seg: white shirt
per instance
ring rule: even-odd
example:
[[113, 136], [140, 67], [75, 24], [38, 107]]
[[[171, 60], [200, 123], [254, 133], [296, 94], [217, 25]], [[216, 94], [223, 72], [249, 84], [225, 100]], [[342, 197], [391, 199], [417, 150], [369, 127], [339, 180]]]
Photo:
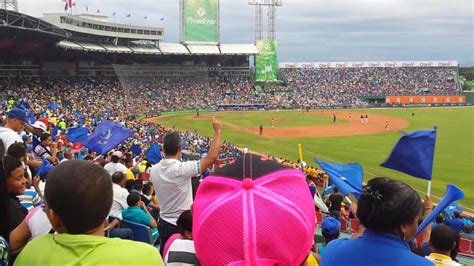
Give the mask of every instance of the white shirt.
[[0, 127], [0, 139], [3, 141], [5, 149], [5, 155], [10, 145], [11, 145], [17, 142], [18, 142], [22, 143], [23, 141], [19, 134], [13, 130], [9, 128], [4, 127]]
[[157, 196], [160, 203], [160, 218], [169, 223], [176, 225], [176, 221], [183, 211], [189, 210], [193, 202], [192, 195], [192, 190], [191, 177], [196, 176], [200, 173], [200, 161], [190, 161], [184, 162], [174, 159], [164, 159], [152, 167], [150, 175]]
[[127, 170], [126, 166], [121, 163], [116, 163], [110, 162], [105, 165], [104, 168], [109, 174], [111, 176], [116, 172], [121, 172], [125, 174], [126, 174]]
[[129, 194], [129, 192], [124, 188], [123, 188], [119, 185], [114, 183], [113, 186], [113, 201], [111, 209], [109, 213], [109, 216], [113, 216], [122, 219], [122, 209], [125, 209], [129, 207], [127, 203], [127, 198]]

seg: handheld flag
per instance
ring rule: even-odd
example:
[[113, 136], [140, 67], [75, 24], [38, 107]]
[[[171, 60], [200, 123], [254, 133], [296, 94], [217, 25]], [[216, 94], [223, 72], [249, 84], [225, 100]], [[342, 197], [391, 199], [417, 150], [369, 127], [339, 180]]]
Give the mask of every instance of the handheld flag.
[[50, 162], [46, 160], [42, 160], [42, 164], [38, 170], [37, 171], [35, 175], [43, 177], [47, 175], [52, 168], [54, 167]]
[[130, 13], [125, 16], [127, 17], [131, 17], [131, 14]]
[[462, 209], [456, 202], [454, 202], [449, 205], [449, 206], [445, 208], [444, 212], [450, 217], [452, 217], [454, 216], [454, 212], [456, 211], [460, 213], [462, 213], [463, 210]]
[[59, 125], [57, 125], [52, 129], [51, 134], [51, 136], [55, 142], [57, 139], [57, 137], [59, 129]]
[[85, 144], [89, 149], [99, 154], [104, 154], [111, 150], [124, 141], [131, 135], [135, 132], [119, 125], [108, 120], [103, 120], [96, 128], [92, 135], [89, 136]]
[[153, 145], [147, 150], [146, 154], [146, 158], [149, 159], [147, 160], [153, 164], [157, 164], [162, 158], [159, 144], [155, 142], [155, 143], [151, 144]]
[[402, 172], [415, 177], [424, 179], [431, 180], [432, 176], [433, 163], [436, 138], [436, 128], [432, 130], [422, 130], [409, 133], [403, 135], [393, 149], [389, 157], [381, 166], [387, 168]]
[[363, 171], [362, 166], [358, 163], [343, 164], [323, 162], [318, 160], [319, 159], [314, 158], [315, 162], [317, 162], [320, 166], [328, 175], [333, 184], [345, 195], [352, 193], [358, 199], [362, 191], [362, 187]]
[[18, 103], [17, 107], [22, 109], [26, 111], [30, 109], [30, 107], [29, 103], [23, 100], [22, 100]]
[[132, 149], [130, 149], [132, 153], [136, 155], [140, 155], [142, 152], [142, 150], [138, 144], [134, 144], [131, 148]]
[[144, 19], [147, 19], [147, 16], [144, 16]]
[[27, 115], [27, 123], [31, 125], [35, 123], [36, 122], [36, 118], [32, 112], [28, 112]]
[[164, 17], [161, 17], [160, 21], [164, 21]]
[[87, 127], [75, 127], [73, 128], [69, 128], [67, 132], [67, 139], [71, 142], [86, 142], [88, 138], [89, 128]]

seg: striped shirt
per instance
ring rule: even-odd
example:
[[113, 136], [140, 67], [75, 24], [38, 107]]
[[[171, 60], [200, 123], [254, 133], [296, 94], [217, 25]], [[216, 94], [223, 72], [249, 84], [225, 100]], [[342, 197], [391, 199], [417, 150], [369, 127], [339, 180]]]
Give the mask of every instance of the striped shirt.
[[200, 265], [195, 252], [194, 241], [187, 239], [182, 239], [178, 238], [173, 241], [170, 246], [169, 249], [165, 255], [165, 264], [169, 266], [181, 266]]

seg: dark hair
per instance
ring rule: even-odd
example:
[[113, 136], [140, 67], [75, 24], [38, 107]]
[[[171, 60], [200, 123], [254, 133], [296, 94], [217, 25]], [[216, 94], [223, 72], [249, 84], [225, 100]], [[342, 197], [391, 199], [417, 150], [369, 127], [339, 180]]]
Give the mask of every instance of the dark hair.
[[141, 200], [141, 196], [137, 193], [130, 193], [127, 197], [127, 203], [129, 206], [130, 207], [134, 206]]
[[10, 176], [13, 171], [20, 167], [23, 167], [23, 165], [20, 159], [9, 155], [6, 155], [3, 159], [3, 166], [6, 179]]
[[11, 144], [7, 151], [8, 156], [9, 155], [20, 159], [26, 156], [26, 149], [25, 144], [20, 142], [16, 142], [16, 143]]
[[430, 237], [430, 245], [437, 250], [449, 253], [455, 246], [455, 240], [456, 242], [455, 234], [452, 229], [448, 226], [441, 224], [432, 229]]
[[163, 149], [165, 153], [165, 155], [169, 155], [171, 156], [176, 155], [181, 147], [182, 140], [178, 132], [173, 132], [166, 134], [163, 141]]
[[458, 211], [454, 211], [453, 213], [453, 217], [456, 218], [461, 218], [461, 213]]
[[385, 233], [392, 233], [402, 225], [411, 224], [417, 216], [421, 213], [422, 205], [419, 195], [408, 185], [399, 181], [381, 177], [377, 177], [369, 181], [364, 188], [358, 201], [357, 216], [361, 222], [366, 228]]
[[42, 133], [40, 137], [40, 141], [42, 142], [46, 140], [50, 137], [50, 134], [45, 132], [43, 133]]
[[339, 238], [340, 234], [339, 230], [336, 234], [332, 235], [328, 233], [327, 233], [322, 230], [321, 232], [323, 237], [324, 237], [325, 241], [326, 245], [327, 244], [331, 241]]
[[9, 242], [10, 225], [9, 216], [9, 199], [6, 180], [7, 176], [4, 170], [3, 160], [3, 156], [5, 152], [4, 142], [0, 139], [0, 235]]
[[152, 189], [152, 184], [148, 183], [146, 183], [145, 185], [144, 183], [142, 190], [143, 194], [147, 195], [150, 194], [150, 193]]
[[88, 161], [92, 161], [94, 158], [92, 156], [88, 155], [84, 157], [83, 160]]
[[438, 215], [435, 220], [437, 224], [438, 223], [442, 223], [444, 219], [442, 215]]
[[118, 163], [119, 161], [119, 157], [116, 155], [112, 155], [111, 160], [113, 163]]
[[193, 223], [192, 218], [192, 214], [190, 210], [186, 210], [181, 214], [177, 220], [177, 226], [181, 234], [184, 234], [186, 230], [187, 231], [191, 233], [192, 233], [192, 227]]
[[133, 185], [133, 189], [140, 191], [142, 191], [143, 187], [143, 181], [139, 179], [135, 179], [137, 180], [134, 180]]
[[82, 234], [101, 225], [105, 220], [112, 206], [113, 196], [112, 183], [109, 174], [101, 167], [89, 161], [75, 160], [71, 160], [62, 163], [52, 169], [47, 176], [47, 181], [45, 188], [45, 196], [46, 202], [49, 208], [55, 211], [69, 234]]
[[118, 171], [112, 174], [112, 182], [116, 184], [118, 184], [124, 180], [125, 178], [124, 174], [122, 172]]
[[130, 180], [127, 180], [125, 184], [125, 188], [130, 192], [133, 188], [134, 184], [134, 180], [128, 179]]
[[333, 192], [334, 193], [338, 193], [339, 191], [338, 187], [334, 187]]
[[126, 157], [124, 160], [125, 165], [129, 164], [129, 163], [133, 162], [133, 159], [129, 157]]

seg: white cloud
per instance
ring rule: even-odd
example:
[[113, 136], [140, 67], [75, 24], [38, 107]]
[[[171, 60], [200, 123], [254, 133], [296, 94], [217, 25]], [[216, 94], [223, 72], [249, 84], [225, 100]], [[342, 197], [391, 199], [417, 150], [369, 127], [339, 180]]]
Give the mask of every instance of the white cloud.
[[[466, 65], [474, 65], [474, 35], [473, 0], [283, 0], [284, 6], [277, 9], [277, 37], [279, 44], [280, 61], [313, 60], [372, 60], [396, 60], [447, 59], [456, 60]], [[165, 25], [166, 42], [178, 42], [179, 8], [178, 0], [77, 0], [76, 14], [85, 12], [85, 6], [89, 6], [89, 14], [101, 9], [101, 14], [110, 15], [115, 11], [117, 23], [129, 23], [125, 15], [131, 13], [130, 23], [151, 26], [161, 26], [160, 17], [165, 16]], [[244, 43], [253, 42], [254, 34], [254, 8], [247, 5], [247, 0], [221, 0], [221, 42], [226, 43]], [[47, 12], [63, 12], [64, 3], [59, 0], [19, 0], [20, 11], [38, 17]], [[146, 15], [148, 20], [142, 19]]]

